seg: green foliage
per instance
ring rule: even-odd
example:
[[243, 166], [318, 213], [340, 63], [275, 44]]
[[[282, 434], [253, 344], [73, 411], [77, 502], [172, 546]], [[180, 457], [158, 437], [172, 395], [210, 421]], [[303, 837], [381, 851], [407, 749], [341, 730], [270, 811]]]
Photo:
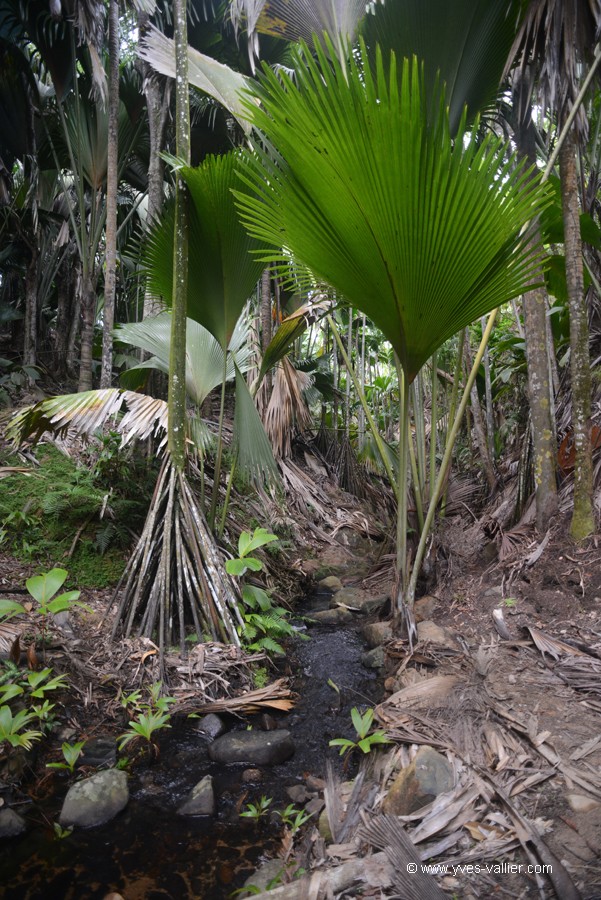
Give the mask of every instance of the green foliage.
[[119, 750], [121, 750], [131, 742], [135, 740], [142, 740], [147, 742], [156, 756], [158, 748], [154, 738], [155, 731], [171, 727], [169, 708], [175, 701], [173, 697], [161, 696], [162, 682], [158, 681], [148, 688], [148, 696], [146, 701], [142, 700], [142, 692], [137, 690], [121, 699], [121, 703], [132, 717], [129, 723], [129, 728], [119, 739]]
[[11, 406], [13, 402], [17, 399], [22, 389], [40, 378], [40, 372], [37, 367], [28, 365], [22, 366], [10, 360], [4, 358], [0, 358], [0, 406]]
[[[269, 653], [285, 654], [279, 640], [297, 634], [287, 618], [289, 612], [285, 608], [274, 605], [270, 596], [265, 590], [255, 585], [243, 584], [242, 591], [244, 626], [241, 630], [241, 637], [249, 650], [263, 650]], [[244, 576], [247, 571], [258, 572], [263, 569], [263, 563], [257, 558], [248, 554], [258, 549], [278, 540], [277, 536], [260, 527], [256, 527], [253, 533], [243, 531], [240, 535], [238, 545], [239, 557], [227, 560], [226, 569], [229, 574], [238, 577]]]
[[330, 741], [328, 745], [340, 747], [340, 756], [345, 754], [348, 750], [354, 750], [359, 749], [365, 754], [371, 752], [372, 747], [376, 745], [386, 744], [391, 742], [383, 731], [378, 731], [368, 734], [373, 723], [374, 713], [373, 709], [368, 708], [362, 715], [357, 708], [353, 707], [351, 711], [351, 719], [358, 738], [358, 740], [354, 741], [344, 738], [337, 738]]
[[257, 821], [268, 813], [273, 798], [269, 798], [264, 795], [262, 795], [260, 799], [256, 804], [251, 802], [248, 803], [244, 811], [240, 812], [240, 817], [249, 818]]
[[[39, 463], [35, 478], [16, 473], [4, 480], [0, 501], [0, 537], [4, 531], [4, 543], [16, 558], [37, 559], [43, 565], [68, 556], [70, 573], [79, 586], [102, 588], [116, 582], [122, 573], [125, 562], [123, 550], [131, 542], [131, 532], [143, 523], [152, 487], [153, 470], [146, 467], [144, 459], [130, 457], [125, 453], [123, 471], [113, 459], [114, 439], [109, 436], [105, 444], [102, 440], [89, 445], [84, 457], [85, 468], [78, 468], [71, 459], [51, 445], [43, 445], [37, 451]], [[9, 456], [3, 462], [8, 464], [21, 462]]]
[[82, 741], [71, 744], [65, 741], [62, 745], [62, 751], [65, 762], [48, 763], [47, 768], [63, 769], [67, 770], [73, 775], [75, 764], [81, 755], [85, 742], [86, 741]]
[[26, 586], [29, 593], [39, 604], [38, 612], [42, 618], [41, 633], [43, 643], [45, 640], [48, 615], [68, 611], [77, 606], [91, 612], [89, 607], [79, 601], [80, 590], [71, 590], [55, 596], [64, 583], [68, 575], [67, 571], [61, 568], [55, 567], [47, 573], [31, 577], [26, 582]]
[[281, 817], [283, 823], [287, 825], [291, 830], [293, 834], [295, 833], [312, 817], [313, 813], [309, 813], [305, 810], [296, 808], [293, 804], [289, 804], [283, 811], [278, 813]]
[[22, 730], [30, 723], [37, 720], [36, 712], [22, 709], [14, 713], [8, 704], [0, 706], [0, 743], [5, 741], [9, 743], [13, 748], [20, 747], [30, 750], [34, 741], [39, 740], [42, 736], [42, 732], [35, 730]]

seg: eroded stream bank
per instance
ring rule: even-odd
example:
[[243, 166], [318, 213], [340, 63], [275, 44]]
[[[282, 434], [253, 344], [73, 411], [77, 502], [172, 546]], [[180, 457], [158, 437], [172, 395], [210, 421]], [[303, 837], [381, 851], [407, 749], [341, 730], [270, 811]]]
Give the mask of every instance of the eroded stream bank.
[[[290, 730], [295, 749], [293, 757], [275, 766], [254, 766], [252, 760], [224, 766], [210, 760], [207, 740], [199, 733], [197, 720], [183, 720], [161, 735], [161, 757], [154, 765], [134, 770], [129, 779], [130, 799], [124, 811], [105, 825], [89, 829], [77, 829], [61, 839], [54, 832], [67, 786], [67, 778], [55, 778], [56, 793], [20, 809], [29, 826], [24, 835], [3, 841], [0, 850], [0, 880], [7, 900], [100, 900], [113, 891], [130, 900], [205, 898], [215, 900], [229, 897], [268, 858], [277, 854], [282, 834], [281, 813], [296, 797], [295, 808], [303, 808], [303, 801], [316, 797], [315, 817], [320, 805], [316, 788], [324, 775], [327, 758], [340, 768], [338, 752], [328, 744], [333, 737], [353, 737], [350, 708], [373, 706], [381, 697], [381, 685], [374, 672], [360, 664], [366, 647], [360, 633], [363, 616], [334, 615], [337, 624], [319, 624], [308, 627], [309, 640], [298, 640], [290, 648], [285, 665], [298, 700], [290, 712], [242, 718], [222, 717], [228, 730], [274, 728]], [[206, 774], [212, 777], [216, 803], [215, 816], [182, 816], [177, 812], [188, 793]], [[239, 816], [249, 803], [259, 803], [261, 796], [271, 800], [268, 813], [257, 821]], [[309, 616], [328, 609], [330, 594], [324, 593], [310, 598], [299, 614]]]

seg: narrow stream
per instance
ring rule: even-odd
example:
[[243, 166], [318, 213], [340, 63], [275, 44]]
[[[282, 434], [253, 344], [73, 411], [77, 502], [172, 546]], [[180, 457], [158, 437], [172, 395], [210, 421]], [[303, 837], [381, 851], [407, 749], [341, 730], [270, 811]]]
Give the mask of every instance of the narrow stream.
[[[380, 686], [374, 674], [359, 663], [365, 645], [354, 626], [310, 628], [310, 641], [298, 641], [289, 649], [288, 664], [294, 673], [292, 685], [300, 700], [290, 713], [273, 715], [278, 727], [290, 729], [296, 748], [294, 756], [284, 764], [263, 768], [263, 782], [243, 785], [241, 775], [248, 765], [221, 766], [208, 760], [205, 740], [199, 736], [192, 721], [185, 720], [164, 735], [159, 763], [130, 777], [130, 802], [122, 813], [106, 825], [88, 830], [76, 829], [67, 837], [56, 839], [52, 825], [58, 818], [66, 785], [57, 797], [18, 811], [28, 819], [29, 829], [24, 835], [0, 843], [0, 896], [7, 900], [102, 900], [109, 892], [121, 893], [126, 900], [226, 900], [265, 859], [276, 852], [280, 829], [272, 817], [256, 822], [239, 816], [239, 807], [264, 795], [273, 798], [270, 809], [283, 809], [290, 801], [285, 788], [304, 782], [308, 774], [323, 777], [327, 758], [340, 764], [337, 751], [327, 745], [332, 737], [353, 737], [349, 710], [356, 705], [362, 708], [378, 702]], [[215, 818], [177, 816], [177, 807], [194, 785], [206, 774], [212, 774], [218, 809]], [[245, 728], [258, 723], [250, 717], [243, 720], [226, 719], [229, 728]], [[317, 597], [311, 608], [324, 599]]]

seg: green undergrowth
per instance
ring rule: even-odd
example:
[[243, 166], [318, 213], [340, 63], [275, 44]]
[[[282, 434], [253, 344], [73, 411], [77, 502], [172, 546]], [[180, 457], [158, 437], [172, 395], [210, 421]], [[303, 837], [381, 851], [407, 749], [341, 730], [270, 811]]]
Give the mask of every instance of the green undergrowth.
[[[31, 467], [33, 475], [14, 474], [3, 480], [0, 495], [0, 545], [20, 560], [37, 562], [44, 565], [67, 564], [72, 578], [81, 587], [103, 588], [115, 583], [122, 573], [134, 535], [142, 527], [150, 499], [156, 473], [149, 471], [144, 458], [137, 458], [135, 452], [117, 455], [114, 438], [108, 435], [84, 453], [79, 465], [51, 444], [41, 445], [34, 451], [40, 466]], [[1, 461], [1, 465], [22, 465], [22, 460], [8, 456]]]

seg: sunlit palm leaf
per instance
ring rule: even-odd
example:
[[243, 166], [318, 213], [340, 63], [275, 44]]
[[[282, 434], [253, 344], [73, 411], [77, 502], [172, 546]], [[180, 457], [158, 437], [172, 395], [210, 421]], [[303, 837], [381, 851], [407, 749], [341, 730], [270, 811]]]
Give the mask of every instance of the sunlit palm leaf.
[[[186, 392], [195, 405], [200, 406], [211, 391], [223, 381], [223, 351], [214, 337], [202, 325], [188, 318], [186, 333]], [[138, 323], [122, 324], [116, 331], [116, 338], [153, 354], [153, 359], [148, 361], [142, 366], [168, 372], [171, 334], [171, 315], [167, 312]], [[226, 377], [227, 382], [234, 379], [234, 357], [241, 372], [247, 371], [250, 365], [251, 349], [246, 342], [248, 330], [246, 321], [241, 317], [236, 325], [229, 344]], [[141, 365], [125, 373], [128, 377], [140, 371]]]
[[[243, 96], [249, 89], [251, 84], [250, 79], [212, 58], [188, 46], [188, 76], [191, 84], [214, 99], [227, 109], [238, 121], [247, 132], [249, 128], [242, 101]], [[149, 63], [155, 70], [168, 77], [175, 78], [175, 55], [173, 39], [167, 37], [152, 25], [143, 39], [138, 50], [138, 55]]]
[[[238, 182], [235, 169], [237, 153], [221, 157], [208, 157], [199, 168], [186, 168], [181, 172], [188, 185], [190, 197], [188, 316], [203, 325], [223, 347], [228, 345], [243, 307], [261, 275], [263, 266], [251, 252], [259, 247], [257, 241], [250, 237], [240, 223], [231, 190]], [[166, 214], [150, 236], [147, 257], [150, 286], [154, 293], [167, 299], [171, 297], [173, 258], [173, 214]]]
[[[528, 236], [520, 231], [546, 204], [546, 192], [528, 180], [514, 159], [505, 160], [505, 145], [491, 134], [481, 142], [475, 130], [465, 142], [451, 140], [448, 119], [442, 102], [431, 105], [436, 114], [428, 116], [418, 64], [404, 61], [400, 91], [393, 59], [388, 80], [380, 62], [375, 81], [363, 53], [362, 65], [353, 60], [347, 71], [319, 51], [319, 67], [306, 51], [295, 82], [263, 72], [260, 110], [252, 110], [255, 123], [278, 152], [275, 160], [259, 143], [244, 178], [256, 196], [239, 195], [239, 204], [250, 232], [265, 243], [286, 248], [373, 320], [392, 344], [410, 381], [442, 342], [482, 314], [524, 291], [536, 274], [540, 253], [532, 253]], [[263, 255], [264, 260], [278, 257], [275, 251]]]
[[446, 97], [449, 108], [451, 133], [455, 134], [460, 121], [464, 105], [468, 104], [468, 114], [471, 119], [496, 97], [505, 63], [524, 7], [523, 0], [452, 0], [405, 0], [376, 4], [362, 25], [367, 47], [379, 45], [386, 60], [390, 50], [394, 50], [398, 59], [415, 56], [424, 63], [425, 85], [429, 95], [434, 94], [437, 71], [446, 85]]
[[105, 389], [49, 398], [22, 410], [12, 419], [7, 428], [7, 437], [17, 445], [29, 438], [37, 441], [46, 431], [63, 437], [69, 432], [91, 436], [109, 420], [113, 429], [122, 435], [123, 446], [133, 439], [144, 440], [152, 436], [159, 438], [162, 444], [165, 439], [167, 420], [167, 402], [146, 395], [115, 389]]
[[305, 304], [281, 322], [275, 334], [264, 353], [259, 374], [259, 380], [285, 356], [295, 341], [315, 319], [318, 311], [323, 311], [329, 304], [321, 302], [313, 304]]

